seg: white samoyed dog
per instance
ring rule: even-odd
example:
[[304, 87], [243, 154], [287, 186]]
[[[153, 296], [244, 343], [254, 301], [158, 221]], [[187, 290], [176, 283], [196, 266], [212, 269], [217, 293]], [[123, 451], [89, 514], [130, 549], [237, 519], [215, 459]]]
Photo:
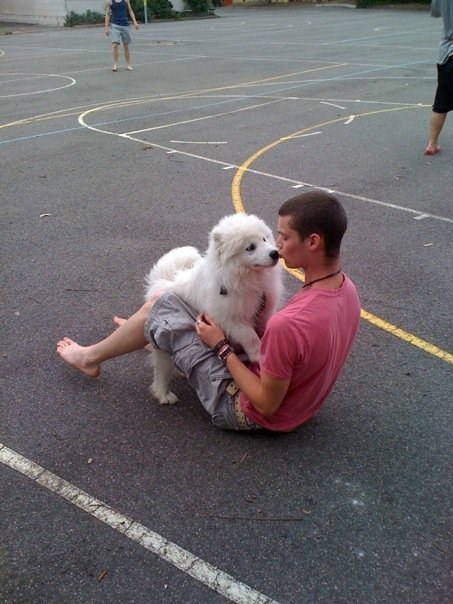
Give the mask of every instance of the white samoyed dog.
[[[146, 277], [146, 299], [159, 290], [174, 292], [198, 312], [206, 312], [221, 326], [232, 345], [245, 351], [251, 362], [259, 361], [260, 337], [269, 318], [275, 311], [279, 303], [282, 290], [281, 270], [278, 262], [279, 256], [272, 232], [265, 222], [256, 216], [239, 213], [222, 218], [210, 233], [208, 249], [202, 256], [197, 249], [190, 246], [175, 248], [159, 259]], [[172, 365], [169, 355], [165, 352], [153, 349], [154, 380], [149, 390], [161, 404], [174, 404], [178, 398], [169, 388], [172, 372]]]

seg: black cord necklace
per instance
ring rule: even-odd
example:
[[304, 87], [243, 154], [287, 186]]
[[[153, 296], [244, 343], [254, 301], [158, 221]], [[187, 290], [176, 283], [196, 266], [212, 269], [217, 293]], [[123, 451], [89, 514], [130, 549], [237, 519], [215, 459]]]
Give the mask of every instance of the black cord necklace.
[[340, 269], [332, 273], [320, 278], [316, 279], [304, 284], [302, 287], [302, 289], [306, 288], [306, 287], [310, 286], [315, 283], [320, 281], [325, 280], [334, 276], [340, 273], [341, 271], [341, 267]]

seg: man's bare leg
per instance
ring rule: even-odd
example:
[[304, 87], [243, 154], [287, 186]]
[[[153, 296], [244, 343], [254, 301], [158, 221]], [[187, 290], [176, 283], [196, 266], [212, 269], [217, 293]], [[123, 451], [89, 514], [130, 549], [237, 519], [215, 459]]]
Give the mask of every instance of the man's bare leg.
[[128, 70], [133, 70], [133, 68], [131, 65], [130, 53], [129, 49], [129, 45], [125, 44], [124, 47], [124, 54], [127, 67]]
[[433, 111], [431, 115], [429, 133], [429, 140], [428, 144], [425, 149], [424, 154], [427, 155], [432, 155], [437, 154], [440, 150], [440, 146], [438, 142], [439, 137], [447, 116], [447, 113], [437, 113]]
[[105, 361], [144, 348], [148, 343], [144, 336], [144, 325], [150, 311], [157, 297], [145, 303], [136, 313], [126, 320], [117, 317], [113, 318], [118, 327], [115, 331], [102, 341], [90, 346], [81, 346], [66, 336], [57, 343], [57, 353], [67, 363], [90, 377], [99, 377], [101, 370], [101, 364]]
[[118, 67], [117, 66], [118, 62], [119, 50], [119, 45], [115, 43], [113, 44], [112, 45], [112, 51], [113, 65], [112, 69], [113, 71], [117, 71]]

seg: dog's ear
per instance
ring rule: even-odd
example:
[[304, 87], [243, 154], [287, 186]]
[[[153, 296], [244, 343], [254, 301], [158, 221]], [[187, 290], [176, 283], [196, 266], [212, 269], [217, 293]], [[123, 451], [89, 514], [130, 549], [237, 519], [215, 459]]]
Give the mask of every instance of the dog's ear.
[[225, 235], [220, 229], [214, 228], [210, 235], [210, 247], [214, 252], [216, 258], [221, 265], [222, 259], [223, 258], [226, 241]]

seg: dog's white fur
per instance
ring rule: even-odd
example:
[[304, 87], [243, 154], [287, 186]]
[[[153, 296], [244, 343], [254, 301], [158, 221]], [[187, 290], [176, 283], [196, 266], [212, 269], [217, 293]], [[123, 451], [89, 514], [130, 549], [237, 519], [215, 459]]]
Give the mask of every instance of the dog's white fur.
[[[208, 250], [201, 256], [196, 248], [188, 246], [173, 249], [158, 260], [146, 277], [146, 300], [157, 290], [172, 291], [199, 312], [206, 312], [221, 326], [231, 343], [244, 349], [250, 360], [255, 362], [259, 360], [259, 338], [269, 317], [276, 309], [279, 302], [282, 288], [278, 254], [272, 232], [268, 226], [258, 217], [241, 213], [224, 217], [210, 232]], [[154, 379], [150, 391], [161, 404], [174, 404], [177, 400], [176, 395], [169, 390], [172, 368], [170, 357], [163, 351], [153, 350]]]

